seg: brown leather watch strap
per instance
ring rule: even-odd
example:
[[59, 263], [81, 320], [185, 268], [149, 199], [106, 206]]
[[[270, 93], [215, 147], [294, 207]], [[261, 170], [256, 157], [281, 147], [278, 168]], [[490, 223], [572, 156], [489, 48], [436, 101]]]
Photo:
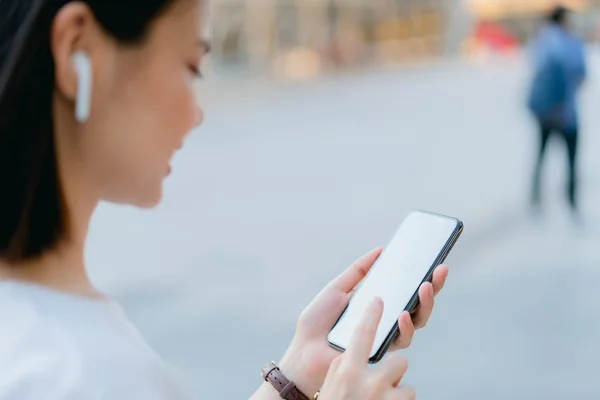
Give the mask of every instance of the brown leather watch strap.
[[270, 362], [262, 368], [262, 377], [273, 386], [284, 400], [309, 400], [309, 398], [298, 389], [294, 383], [287, 379], [274, 362]]

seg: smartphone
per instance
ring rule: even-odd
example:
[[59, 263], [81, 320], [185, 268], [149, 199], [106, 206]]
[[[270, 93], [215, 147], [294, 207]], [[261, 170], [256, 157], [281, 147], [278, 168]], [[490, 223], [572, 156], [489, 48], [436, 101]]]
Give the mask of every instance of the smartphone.
[[329, 345], [343, 352], [349, 346], [353, 335], [372, 299], [379, 296], [384, 302], [384, 309], [371, 352], [369, 363], [376, 363], [380, 361], [399, 334], [398, 317], [404, 311], [413, 312], [419, 304], [418, 291], [422, 283], [432, 280], [434, 269], [443, 262], [463, 231], [463, 223], [455, 218], [424, 211], [414, 211], [407, 216], [389, 244], [383, 251], [357, 289], [351, 300], [328, 335]]

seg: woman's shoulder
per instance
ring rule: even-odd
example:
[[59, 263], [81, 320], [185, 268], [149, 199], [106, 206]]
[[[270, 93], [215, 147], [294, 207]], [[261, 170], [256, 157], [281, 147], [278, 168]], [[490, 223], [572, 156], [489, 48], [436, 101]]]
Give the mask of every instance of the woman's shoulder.
[[0, 303], [0, 323], [3, 327], [0, 331], [0, 398], [4, 400], [46, 398], [70, 398], [77, 395], [78, 385], [78, 374], [81, 370], [82, 358], [80, 352], [66, 332], [60, 330], [41, 315], [39, 311], [24, 302], [4, 297]]
[[191, 399], [183, 394], [185, 387], [170, 374], [169, 369], [145, 342], [116, 304], [89, 302], [33, 287], [9, 286], [0, 283], [0, 372], [0, 400], [55, 399], [98, 399], [121, 398], [125, 390], [128, 399]]

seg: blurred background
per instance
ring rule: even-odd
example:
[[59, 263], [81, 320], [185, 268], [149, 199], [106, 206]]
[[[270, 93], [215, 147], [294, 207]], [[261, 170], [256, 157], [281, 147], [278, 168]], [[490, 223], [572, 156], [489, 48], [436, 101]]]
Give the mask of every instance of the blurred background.
[[599, 0], [563, 2], [574, 10], [572, 29], [586, 41], [589, 75], [581, 93], [581, 125], [579, 154], [580, 220], [575, 224], [565, 204], [566, 152], [560, 141], [551, 141], [544, 173], [544, 213], [533, 217], [527, 205], [538, 141], [537, 126], [525, 107], [531, 72], [524, 49], [555, 2], [532, 0], [213, 0], [212, 20], [213, 48], [197, 91], [206, 112], [206, 123], [188, 139], [165, 186], [164, 202], [157, 210], [147, 211], [103, 205], [95, 217], [87, 257], [96, 283], [120, 300], [152, 346], [177, 367], [201, 398], [246, 399], [261, 383], [259, 369], [271, 359], [278, 360], [293, 336], [297, 316], [322, 287], [364, 252], [387, 243], [406, 214], [416, 208], [454, 215], [465, 221], [465, 234], [450, 257], [451, 274], [427, 328], [416, 335], [412, 348], [406, 352], [410, 366], [405, 382], [416, 387], [419, 399], [597, 399], [600, 387], [597, 375], [600, 352], [600, 299], [596, 294], [600, 273], [600, 98]]

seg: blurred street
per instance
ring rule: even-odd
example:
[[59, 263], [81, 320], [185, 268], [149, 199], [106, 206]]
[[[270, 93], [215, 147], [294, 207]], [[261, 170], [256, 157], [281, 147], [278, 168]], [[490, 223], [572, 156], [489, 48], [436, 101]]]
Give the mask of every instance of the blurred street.
[[297, 316], [322, 287], [360, 255], [378, 245], [385, 245], [408, 212], [418, 207], [462, 218], [466, 232], [450, 258], [451, 275], [428, 328], [419, 332], [408, 354], [410, 367], [405, 383], [416, 386], [419, 399], [485, 400], [506, 399], [595, 399], [600, 391], [596, 362], [600, 357], [600, 298], [594, 291], [600, 275], [600, 147], [600, 76], [595, 73], [599, 61], [592, 55], [592, 73], [582, 100], [584, 109], [581, 148], [582, 226], [571, 225], [563, 194], [566, 151], [552, 143], [545, 171], [547, 219], [534, 220], [527, 215], [526, 205], [537, 135], [523, 106], [528, 75], [522, 58], [480, 61], [446, 61], [413, 69], [356, 71], [305, 83], [282, 83], [220, 79], [199, 85], [206, 116], [205, 125], [191, 136], [173, 164], [173, 175], [166, 181], [163, 205], [151, 212], [103, 205], [94, 219], [88, 255], [92, 278], [120, 301], [151, 344], [181, 371], [202, 399], [246, 399], [260, 383], [259, 368], [270, 359], [278, 360], [292, 337]]

